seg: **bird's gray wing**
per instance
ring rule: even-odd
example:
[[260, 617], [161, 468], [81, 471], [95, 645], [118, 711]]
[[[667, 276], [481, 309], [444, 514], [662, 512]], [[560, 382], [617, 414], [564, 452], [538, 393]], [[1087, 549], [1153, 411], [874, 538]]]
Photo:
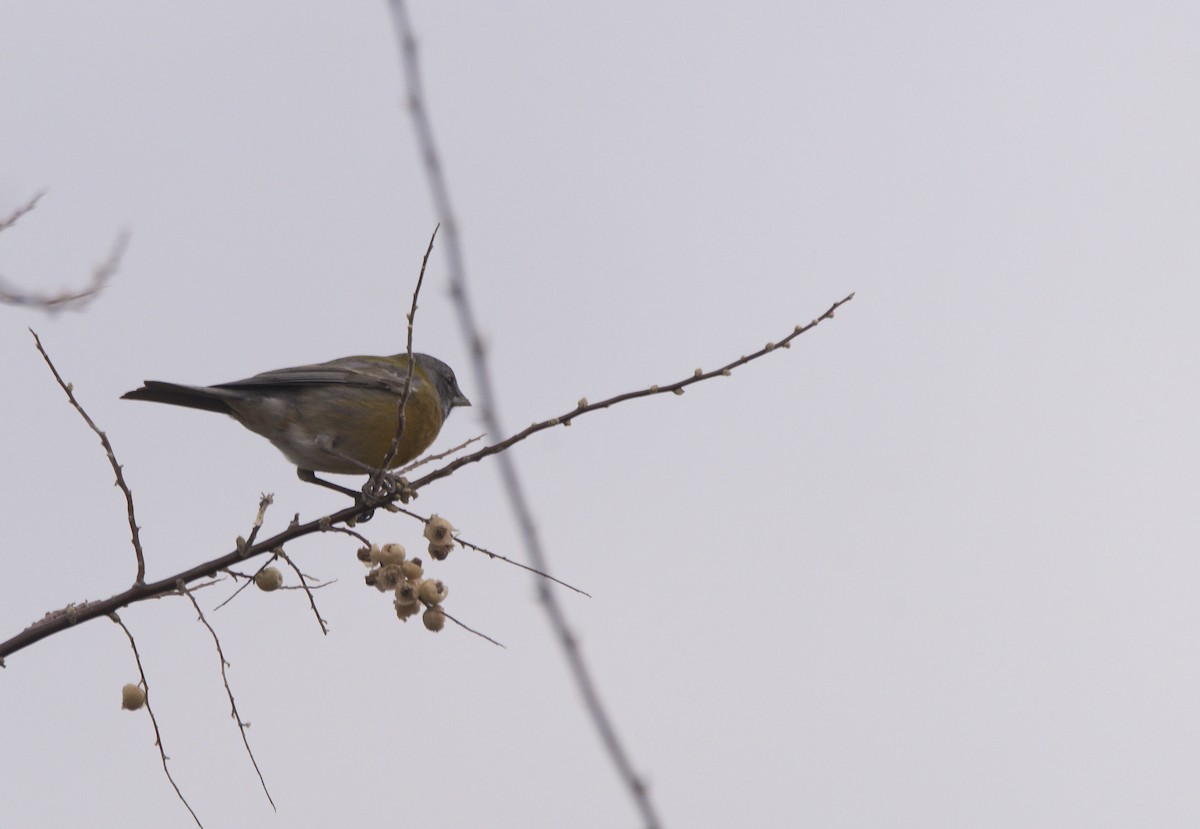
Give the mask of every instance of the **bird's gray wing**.
[[[325, 385], [346, 385], [384, 390], [398, 394], [402, 392], [407, 369], [394, 364], [380, 363], [377, 358], [361, 357], [356, 356], [337, 359], [326, 363], [306, 365], [267, 371], [242, 380], [219, 384], [214, 388], [237, 390], [275, 388], [290, 388]], [[413, 373], [413, 389], [424, 383], [419, 374]]]

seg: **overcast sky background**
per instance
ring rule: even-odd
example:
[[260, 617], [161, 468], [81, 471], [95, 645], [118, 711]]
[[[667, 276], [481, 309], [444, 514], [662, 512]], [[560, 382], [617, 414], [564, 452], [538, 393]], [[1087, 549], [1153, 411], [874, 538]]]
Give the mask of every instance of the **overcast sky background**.
[[[591, 399], [684, 377], [775, 341], [854, 290], [855, 301], [792, 347], [680, 396], [638, 400], [526, 441], [514, 450], [557, 575], [595, 596], [560, 595], [628, 747], [668, 826], [1182, 827], [1200, 824], [1200, 559], [1197, 555], [1200, 263], [1200, 6], [1190, 2], [413, 4], [431, 110], [461, 227], [471, 288], [486, 335], [505, 422], [513, 430]], [[120, 272], [87, 312], [54, 316], [0, 307], [4, 387], [1, 639], [57, 606], [124, 590], [135, 574], [123, 504], [100, 446], [56, 388], [25, 328], [32, 326], [116, 448], [135, 496], [152, 579], [226, 552], [249, 527], [260, 491], [276, 493], [265, 531], [340, 509], [339, 497], [303, 484], [269, 443], [216, 415], [118, 400], [146, 378], [205, 384], [349, 354], [402, 351], [404, 313], [434, 218], [405, 111], [395, 39], [384, 2], [148, 3], [0, 5], [0, 214], [49, 189], [38, 209], [0, 237], [0, 275], [34, 291], [81, 285], [123, 227], [134, 234]], [[365, 588], [352, 541], [328, 535], [288, 546], [307, 572], [339, 581], [317, 595], [332, 632], [323, 638], [302, 594], [248, 592], [209, 618], [221, 635], [237, 700], [279, 814], [267, 806], [230, 717], [210, 637], [184, 598], [145, 603], [121, 614], [137, 636], [174, 776], [207, 826], [637, 827], [637, 819], [599, 746], [523, 572], [461, 549], [435, 571], [452, 589], [446, 609], [507, 645], [397, 622], [387, 598]], [[0, 676], [0, 826], [191, 826], [163, 776], [146, 716], [119, 710], [120, 686], [138, 676], [121, 630], [97, 620], [14, 655]], [[481, 463], [427, 489], [415, 506], [448, 516], [468, 539], [525, 561], [492, 463]], [[417, 346], [456, 366], [468, 397], [476, 387], [445, 287], [445, 255], [435, 249], [417, 321]], [[420, 547], [420, 525], [384, 514], [362, 527], [372, 539]], [[481, 432], [475, 411], [456, 411], [438, 447]], [[229, 594], [222, 585], [199, 594], [207, 609]]]

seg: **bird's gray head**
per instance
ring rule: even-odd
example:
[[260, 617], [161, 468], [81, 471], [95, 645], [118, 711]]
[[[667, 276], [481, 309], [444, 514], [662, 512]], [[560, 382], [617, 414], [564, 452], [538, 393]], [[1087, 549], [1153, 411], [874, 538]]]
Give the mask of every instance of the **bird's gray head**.
[[417, 364], [432, 381], [438, 393], [442, 408], [443, 421], [447, 418], [452, 408], [460, 406], [471, 406], [470, 402], [459, 388], [454, 372], [447, 364], [436, 358], [422, 353], [415, 353], [414, 357]]

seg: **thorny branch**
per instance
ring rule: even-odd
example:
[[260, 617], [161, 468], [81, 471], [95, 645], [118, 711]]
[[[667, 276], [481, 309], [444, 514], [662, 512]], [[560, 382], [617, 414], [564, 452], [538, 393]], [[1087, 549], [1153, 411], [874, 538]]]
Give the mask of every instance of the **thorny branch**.
[[136, 558], [136, 571], [135, 584], [140, 584], [144, 581], [145, 569], [144, 555], [134, 511], [134, 504], [132, 494], [124, 478], [121, 465], [117, 461], [114, 451], [106, 435], [95, 423], [73, 395], [73, 384], [65, 382], [42, 345], [37, 333], [30, 329], [37, 348], [72, 405], [85, 421], [91, 430], [99, 437], [115, 475], [116, 484], [121, 490], [125, 498], [132, 543]]

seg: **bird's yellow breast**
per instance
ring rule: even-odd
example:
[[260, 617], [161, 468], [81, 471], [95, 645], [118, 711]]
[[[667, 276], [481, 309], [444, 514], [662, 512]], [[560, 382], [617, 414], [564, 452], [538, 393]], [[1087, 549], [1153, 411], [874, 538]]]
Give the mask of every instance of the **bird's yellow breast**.
[[[267, 438], [300, 468], [342, 474], [361, 474], [381, 467], [398, 428], [399, 396], [388, 391], [349, 386], [299, 387], [293, 392], [233, 404], [236, 418], [249, 429]], [[405, 428], [390, 469], [414, 460], [434, 442], [442, 425], [442, 409], [437, 394], [430, 385], [415, 378], [405, 408]]]

